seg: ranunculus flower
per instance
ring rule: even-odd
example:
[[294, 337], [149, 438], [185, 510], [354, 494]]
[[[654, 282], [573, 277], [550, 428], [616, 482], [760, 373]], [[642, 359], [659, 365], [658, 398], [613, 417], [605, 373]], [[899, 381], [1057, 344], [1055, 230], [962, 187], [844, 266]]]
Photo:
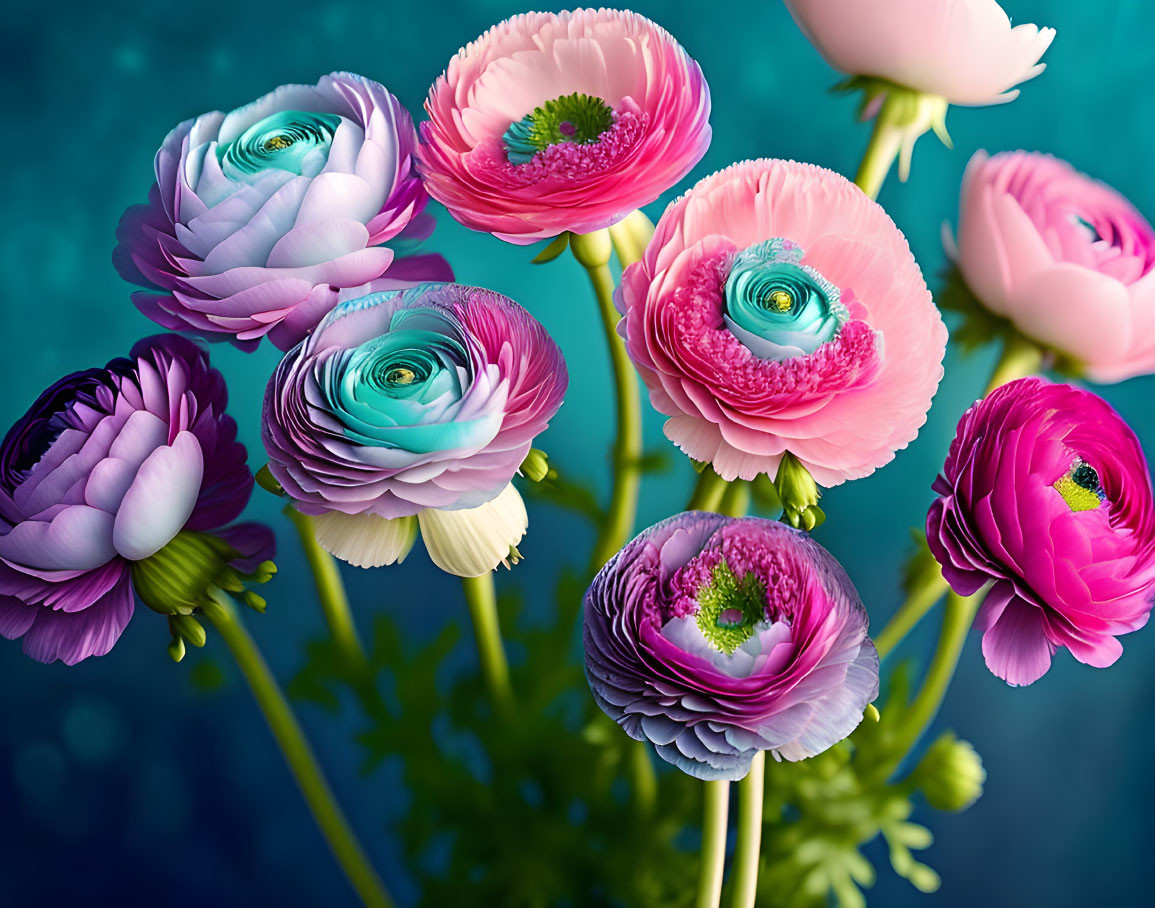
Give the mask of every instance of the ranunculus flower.
[[542, 326], [513, 301], [491, 291], [454, 284], [429, 284], [401, 292], [379, 293], [342, 302], [306, 340], [284, 358], [266, 387], [263, 434], [271, 472], [302, 513], [313, 515], [318, 542], [335, 555], [358, 566], [376, 566], [402, 560], [414, 542], [418, 525], [432, 558], [442, 569], [464, 576], [482, 575], [506, 559], [527, 528], [526, 509], [511, 482], [532, 444], [561, 404], [568, 378], [561, 352]]
[[830, 65], [844, 73], [886, 80], [906, 88], [945, 98], [950, 104], [985, 105], [1012, 101], [1019, 92], [1013, 87], [1038, 75], [1046, 66], [1038, 62], [1055, 37], [1055, 30], [1024, 24], [1012, 28], [1008, 17], [995, 0], [785, 0], [796, 22]]
[[1126, 199], [1109, 187], [1074, 170], [1069, 164], [1047, 155], [1019, 152], [989, 156], [980, 150], [972, 159], [963, 178], [956, 263], [969, 289], [987, 309], [1010, 320], [1020, 332], [1079, 361], [1095, 381], [1111, 382], [1155, 371], [1155, 229]]
[[382, 85], [353, 74], [334, 72], [313, 85], [287, 85], [231, 113], [211, 112], [180, 124], [168, 135], [155, 160], [156, 179], [147, 204], [128, 208], [121, 220], [114, 263], [124, 279], [150, 289], [132, 294], [143, 313], [166, 328], [228, 338], [249, 349], [266, 336], [281, 350], [294, 346], [336, 303], [340, 289], [366, 286], [364, 292], [407, 286], [416, 281], [453, 278], [441, 256], [397, 257], [402, 241], [424, 238], [434, 229], [431, 216], [420, 214], [428, 199], [412, 163], [417, 137], [410, 115]]
[[734, 519], [704, 512], [685, 512], [643, 531], [601, 570], [586, 593], [584, 635], [587, 675], [595, 700], [632, 738], [651, 741], [661, 757], [697, 778], [734, 780], [745, 776], [755, 752], [767, 750], [792, 762], [819, 754], [851, 733], [878, 692], [878, 656], [867, 634], [868, 616], [850, 580], [836, 560], [804, 532], [761, 518]]
[[699, 67], [666, 31], [635, 12], [581, 9], [572, 12], [520, 14], [499, 24], [460, 51], [432, 87], [425, 106], [431, 120], [422, 124], [419, 165], [429, 191], [459, 222], [514, 243], [527, 244], [568, 231], [581, 234], [608, 227], [673, 186], [700, 160], [709, 145], [709, 92]]
[[953, 590], [967, 596], [992, 583], [975, 623], [983, 633], [983, 652], [990, 671], [1013, 685], [1031, 684], [1047, 671], [1056, 648], [1066, 647], [1078, 661], [1101, 668], [1112, 664], [1123, 652], [1116, 635], [1142, 628], [1149, 616], [1155, 579], [1155, 512], [1148, 466], [1135, 434], [1106, 402], [1088, 391], [1035, 379], [1022, 379], [1000, 387], [965, 412], [934, 490], [939, 494], [927, 515], [927, 541]]
[[220, 529], [242, 513], [254, 485], [233, 419], [225, 414], [227, 392], [222, 375], [210, 367], [206, 354], [185, 338], [166, 334], [138, 342], [127, 359], [114, 359], [105, 368], [73, 373], [50, 387], [11, 429], [0, 446], [0, 634], [10, 639], [23, 636], [25, 653], [42, 662], [59, 659], [68, 664], [110, 651], [134, 612], [133, 572], [180, 536], [203, 540], [215, 553], [224, 550], [236, 569], [248, 573], [273, 549], [269, 530], [249, 523]]
[[785, 451], [794, 454], [822, 486], [868, 475], [916, 437], [942, 375], [947, 333], [905, 239], [883, 210], [843, 177], [815, 166], [761, 159], [738, 164], [704, 179], [665, 211], [643, 258], [625, 271], [617, 299], [624, 316], [619, 328], [657, 409], [668, 416], [665, 434], [691, 458], [709, 463], [726, 479], [774, 475]]

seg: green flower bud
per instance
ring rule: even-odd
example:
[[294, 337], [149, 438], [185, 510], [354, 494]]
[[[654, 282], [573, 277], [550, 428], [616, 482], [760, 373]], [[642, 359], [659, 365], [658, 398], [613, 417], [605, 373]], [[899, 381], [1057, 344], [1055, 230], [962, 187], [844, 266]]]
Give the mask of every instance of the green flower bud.
[[540, 449], [532, 448], [520, 466], [520, 473], [532, 482], [540, 482], [548, 476], [550, 471], [547, 455]]
[[945, 732], [932, 744], [911, 776], [911, 782], [922, 791], [928, 803], [938, 810], [956, 812], [964, 810], [970, 806], [982, 795], [986, 774], [980, 757], [971, 744], [957, 738], [953, 732]]
[[817, 505], [820, 495], [819, 488], [808, 471], [793, 454], [786, 452], [783, 456], [775, 481], [775, 485], [784, 511], [781, 520], [796, 528], [802, 528], [808, 532], [825, 521], [825, 515]]

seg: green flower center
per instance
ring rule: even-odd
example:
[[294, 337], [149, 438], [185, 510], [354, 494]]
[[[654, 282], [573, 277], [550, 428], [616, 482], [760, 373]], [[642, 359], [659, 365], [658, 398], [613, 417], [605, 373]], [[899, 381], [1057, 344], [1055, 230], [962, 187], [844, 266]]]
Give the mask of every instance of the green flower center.
[[1074, 513], [1098, 508], [1105, 498], [1098, 472], [1079, 457], [1066, 474], [1054, 483], [1054, 487]]
[[579, 93], [575, 93], [546, 102], [518, 121], [512, 123], [502, 138], [507, 151], [507, 159], [514, 164], [528, 163], [540, 150], [562, 143], [590, 144], [595, 142], [614, 125], [614, 110], [600, 98]]
[[699, 589], [696, 596], [699, 607], [696, 617], [698, 626], [706, 640], [719, 651], [729, 655], [754, 635], [758, 625], [766, 620], [766, 586], [753, 572], [747, 572], [739, 579], [723, 559], [711, 570], [711, 579]]

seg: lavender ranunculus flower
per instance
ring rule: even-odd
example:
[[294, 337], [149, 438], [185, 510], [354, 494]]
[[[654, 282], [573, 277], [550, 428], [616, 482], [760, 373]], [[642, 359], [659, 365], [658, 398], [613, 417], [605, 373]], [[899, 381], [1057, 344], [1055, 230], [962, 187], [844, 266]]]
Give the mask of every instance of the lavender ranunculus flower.
[[337, 557], [364, 568], [392, 563], [406, 557], [420, 529], [432, 559], [445, 570], [463, 576], [480, 576], [508, 558], [527, 527], [526, 509], [511, 482], [538, 435], [560, 406], [569, 378], [559, 349], [542, 326], [512, 300], [488, 290], [454, 284], [427, 284], [401, 292], [379, 293], [341, 302], [308, 338], [283, 359], [267, 386], [262, 433], [272, 473], [301, 512], [312, 516], [318, 542]]
[[146, 315], [167, 329], [196, 332], [214, 340], [223, 336], [248, 349], [265, 337], [282, 350], [291, 348], [336, 304], [341, 288], [364, 287], [364, 292], [398, 288], [420, 281], [453, 279], [448, 265], [438, 254], [398, 257], [399, 247], [432, 233], [433, 217], [422, 212], [428, 198], [412, 164], [418, 137], [411, 119], [397, 99], [378, 83], [350, 73], [332, 73], [312, 85], [286, 85], [231, 113], [211, 112], [181, 123], [169, 134], [155, 158], [156, 179], [147, 204], [129, 208], [121, 219], [114, 262], [122, 278], [149, 289], [132, 294], [135, 303]]
[[[42, 662], [59, 659], [68, 664], [110, 651], [134, 612], [134, 583], [142, 566], [160, 558], [172, 566], [173, 546], [187, 555], [196, 550], [198, 572], [208, 581], [215, 570], [253, 571], [272, 551], [272, 536], [266, 528], [246, 523], [220, 529], [240, 515], [254, 486], [233, 419], [226, 415], [227, 392], [222, 375], [209, 366], [207, 355], [192, 342], [173, 334], [140, 340], [127, 358], [65, 377], [46, 390], [9, 432], [0, 446], [0, 633], [11, 640], [23, 636], [25, 653]], [[174, 615], [193, 611], [194, 602], [175, 604], [169, 595], [177, 579], [147, 571], [141, 595], [150, 606]]]
[[744, 776], [756, 751], [769, 750], [782, 759], [795, 761], [816, 755], [849, 735], [878, 691], [878, 656], [867, 634], [868, 617], [851, 581], [836, 560], [803, 532], [760, 518], [735, 519], [701, 512], [685, 512], [645, 530], [600, 571], [586, 594], [584, 635], [587, 674], [596, 703], [634, 739], [651, 741], [661, 757], [698, 779], [736, 780]]

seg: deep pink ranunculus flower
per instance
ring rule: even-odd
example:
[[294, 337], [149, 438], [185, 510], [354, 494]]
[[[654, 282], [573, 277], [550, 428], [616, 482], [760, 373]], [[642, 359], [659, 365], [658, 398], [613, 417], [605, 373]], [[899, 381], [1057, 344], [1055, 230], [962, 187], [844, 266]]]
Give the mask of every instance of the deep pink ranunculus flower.
[[581, 234], [608, 227], [673, 186], [701, 159], [710, 142], [710, 95], [700, 69], [668, 32], [637, 13], [606, 9], [583, 9], [560, 13], [525, 13], [500, 23], [458, 52], [432, 87], [425, 106], [430, 118], [420, 128], [419, 166], [429, 192], [461, 223], [514, 243], [527, 244], [569, 231]]
[[156, 179], [147, 204], [130, 207], [121, 218], [114, 263], [124, 279], [149, 289], [133, 293], [134, 302], [150, 319], [171, 330], [192, 331], [213, 339], [227, 338], [248, 349], [265, 337], [282, 350], [295, 345], [336, 303], [340, 289], [362, 286], [364, 292], [399, 288], [421, 281], [453, 279], [447, 263], [438, 255], [399, 256], [409, 243], [432, 233], [433, 218], [421, 213], [428, 199], [412, 160], [418, 139], [411, 117], [394, 96], [378, 83], [350, 73], [332, 73], [312, 85], [286, 85], [230, 113], [210, 112], [178, 125], [168, 136], [155, 158]]
[[939, 494], [927, 515], [927, 542], [955, 593], [970, 595], [991, 584], [975, 624], [983, 633], [983, 652], [990, 670], [1013, 685], [1031, 684], [1047, 671], [1056, 648], [1065, 647], [1081, 662], [1098, 667], [1110, 666], [1123, 653], [1117, 635], [1141, 628], [1149, 617], [1155, 580], [1155, 510], [1148, 466], [1135, 434], [1104, 400], [1087, 391], [1034, 378], [1018, 380], [999, 388], [965, 412], [934, 490]]
[[233, 547], [236, 568], [247, 573], [272, 553], [272, 534], [254, 523], [224, 526], [239, 517], [254, 485], [233, 419], [225, 414], [227, 392], [222, 374], [209, 366], [207, 355], [192, 342], [173, 334], [140, 340], [127, 358], [65, 377], [45, 391], [0, 443], [0, 633], [11, 640], [23, 636], [25, 653], [40, 661], [72, 663], [110, 651], [134, 612], [132, 564], [153, 556], [183, 531], [209, 533]]
[[883, 209], [842, 176], [811, 165], [775, 160], [741, 162], [706, 178], [666, 209], [643, 258], [625, 271], [619, 290], [620, 330], [657, 410], [667, 415], [665, 434], [692, 459], [709, 463], [726, 479], [774, 475], [785, 451], [793, 454], [824, 487], [870, 474], [916, 437], [941, 378], [947, 333], [904, 236]]
[[983, 105], [1012, 101], [1019, 92], [1013, 87], [1038, 75], [1046, 66], [1038, 62], [1055, 37], [1054, 29], [1025, 24], [1012, 27], [1007, 15], [995, 0], [786, 0], [787, 6], [803, 31], [831, 66], [847, 74], [881, 78], [910, 89], [943, 97], [952, 104]]
[[705, 512], [685, 512], [644, 530], [598, 573], [584, 599], [584, 641], [587, 675], [595, 700], [633, 739], [651, 741], [660, 756], [696, 778], [736, 780], [745, 776], [755, 753], [768, 750], [785, 760], [801, 760], [824, 751], [851, 733], [878, 692], [878, 655], [867, 634], [868, 615], [850, 579], [835, 559], [804, 532], [761, 518], [735, 519]]
[[962, 185], [956, 263], [968, 287], [985, 307], [1012, 322], [1024, 334], [1077, 360], [1095, 381], [1110, 382], [1155, 372], [1155, 229], [1120, 193], [1048, 155], [1020, 151], [989, 156], [980, 150], [970, 161]]

